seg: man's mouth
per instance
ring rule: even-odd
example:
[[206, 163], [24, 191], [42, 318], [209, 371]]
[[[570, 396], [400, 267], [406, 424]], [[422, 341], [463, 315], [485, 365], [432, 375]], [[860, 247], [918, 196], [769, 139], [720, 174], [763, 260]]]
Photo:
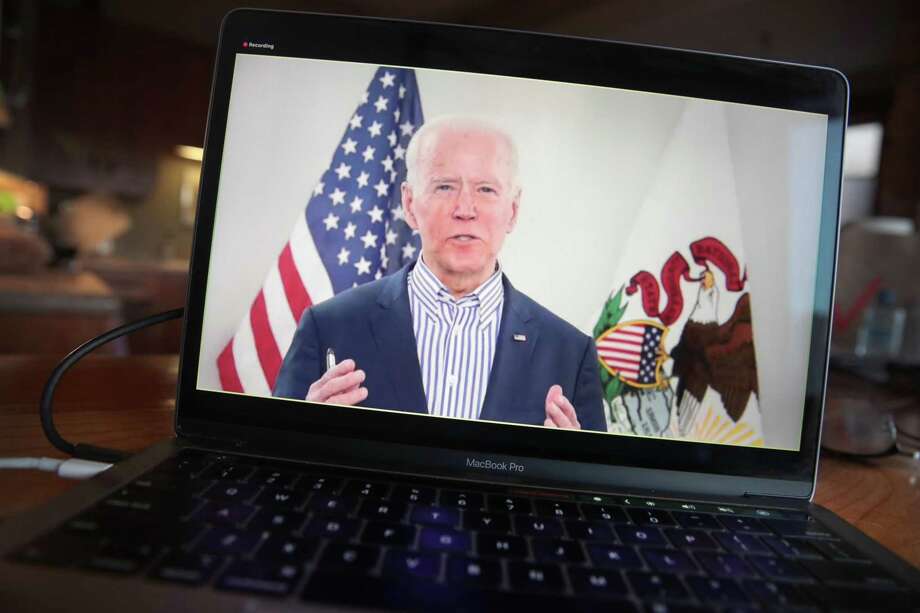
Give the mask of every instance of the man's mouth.
[[470, 242], [479, 238], [470, 234], [458, 234], [450, 237], [452, 239], [456, 240], [460, 242]]

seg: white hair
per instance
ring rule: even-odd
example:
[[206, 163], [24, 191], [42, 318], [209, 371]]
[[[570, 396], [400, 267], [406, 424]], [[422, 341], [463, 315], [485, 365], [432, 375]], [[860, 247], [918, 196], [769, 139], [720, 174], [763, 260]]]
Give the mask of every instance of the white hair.
[[414, 192], [424, 187], [419, 184], [419, 163], [423, 153], [430, 155], [431, 150], [436, 142], [436, 138], [443, 130], [482, 133], [494, 135], [503, 141], [507, 147], [510, 176], [510, 189], [513, 193], [519, 188], [518, 175], [518, 155], [514, 141], [508, 133], [490, 122], [476, 117], [457, 115], [444, 115], [425, 123], [412, 137], [407, 148], [405, 161], [407, 170], [406, 181]]

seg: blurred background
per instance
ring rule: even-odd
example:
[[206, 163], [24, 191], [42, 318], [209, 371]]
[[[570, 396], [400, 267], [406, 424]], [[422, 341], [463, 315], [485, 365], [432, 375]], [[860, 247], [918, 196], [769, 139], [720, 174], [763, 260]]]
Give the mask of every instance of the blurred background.
[[[146, 3], [106, 0], [1, 0], [0, 5], [0, 354], [46, 353], [62, 355], [74, 345], [117, 324], [183, 304], [215, 45], [221, 16], [238, 4], [229, 0], [162, 0]], [[889, 364], [910, 369], [920, 364], [920, 244], [916, 231], [920, 209], [920, 3], [906, 0], [845, 1], [663, 0], [584, 0], [513, 2], [498, 0], [451, 0], [310, 2], [249, 0], [248, 6], [407, 18], [513, 28], [603, 38], [831, 66], [847, 74], [852, 87], [834, 347], [836, 364], [885, 378]], [[174, 322], [130, 336], [102, 350], [118, 354], [177, 353], [180, 327]]]

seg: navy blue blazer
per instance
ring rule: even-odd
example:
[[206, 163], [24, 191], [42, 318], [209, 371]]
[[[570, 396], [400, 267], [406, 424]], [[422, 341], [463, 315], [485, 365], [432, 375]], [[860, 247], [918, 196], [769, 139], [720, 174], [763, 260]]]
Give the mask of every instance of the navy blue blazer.
[[[360, 404], [370, 407], [428, 414], [416, 347], [408, 294], [407, 277], [411, 264], [394, 274], [346, 291], [305, 311], [283, 363], [273, 392], [274, 396], [304, 399], [311, 384], [324, 373], [326, 348], [332, 348], [338, 361], [351, 357], [366, 374], [365, 385], [369, 396]], [[498, 341], [480, 419], [538, 425], [545, 423], [545, 396], [553, 384], [561, 384], [564, 395], [571, 401], [583, 429], [606, 431], [598, 360], [593, 340], [522, 293], [516, 291], [504, 276], [504, 303]], [[524, 335], [526, 341], [514, 341], [512, 335]]]

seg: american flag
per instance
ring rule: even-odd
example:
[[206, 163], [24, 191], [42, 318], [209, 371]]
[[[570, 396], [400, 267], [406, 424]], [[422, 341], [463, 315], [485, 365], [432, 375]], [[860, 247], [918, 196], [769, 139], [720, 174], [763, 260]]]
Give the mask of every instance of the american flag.
[[625, 380], [641, 385], [656, 383], [656, 374], [659, 350], [663, 332], [661, 328], [644, 323], [620, 325], [596, 340], [599, 359]]
[[289, 239], [236, 332], [216, 360], [223, 390], [265, 395], [270, 394], [302, 313], [310, 306], [340, 292], [396, 271], [417, 256], [421, 240], [405, 222], [399, 189], [406, 176], [405, 155], [409, 140], [424, 121], [414, 70], [379, 67], [347, 125], [330, 164], [313, 189], [303, 215], [298, 216]]

